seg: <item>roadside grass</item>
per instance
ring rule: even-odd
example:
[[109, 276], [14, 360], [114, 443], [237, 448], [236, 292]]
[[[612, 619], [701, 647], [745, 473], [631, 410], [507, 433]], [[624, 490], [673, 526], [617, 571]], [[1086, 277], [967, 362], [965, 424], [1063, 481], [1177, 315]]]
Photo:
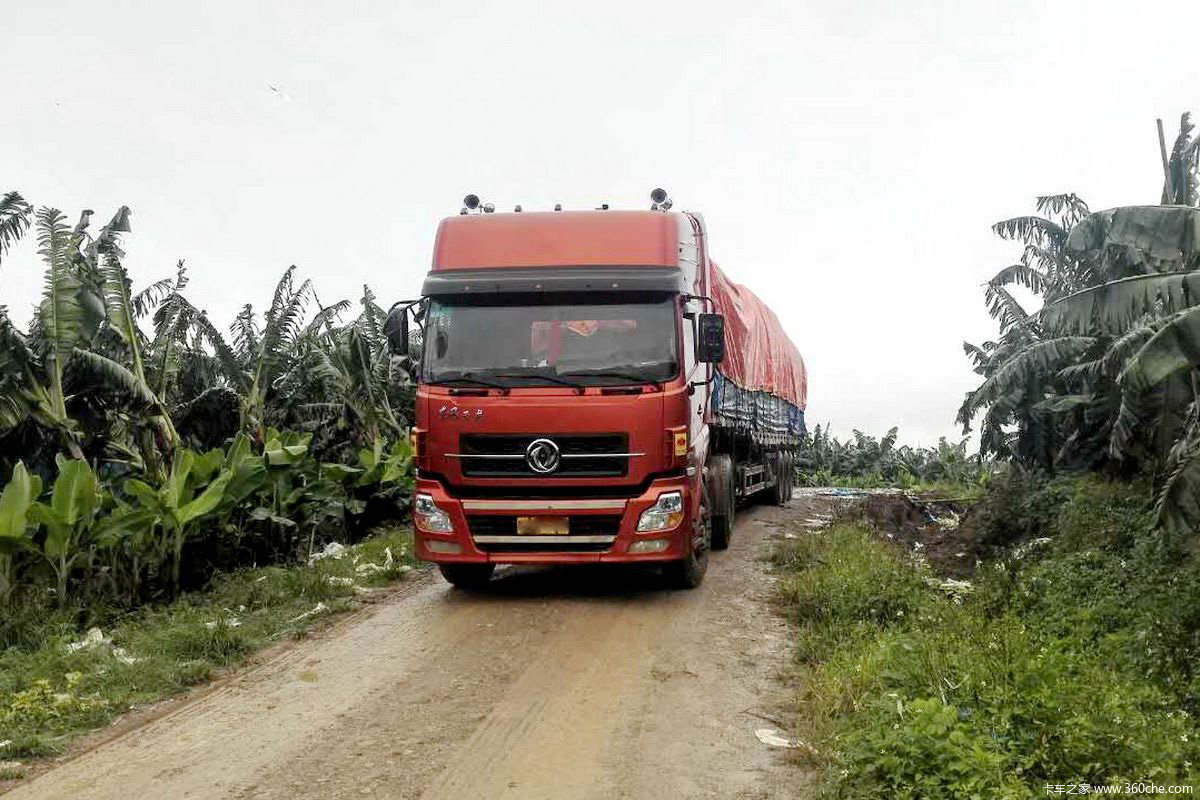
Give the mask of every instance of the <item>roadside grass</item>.
[[[807, 719], [798, 736], [817, 749], [822, 770], [821, 796], [832, 798], [1021, 798], [1045, 796], [1045, 784], [1097, 784], [1150, 781], [1160, 785], [1197, 784], [1200, 753], [1198, 657], [1200, 648], [1200, 570], [1186, 553], [1166, 546], [1150, 532], [1147, 503], [1138, 489], [1093, 479], [1073, 479], [1051, 487], [1059, 501], [1037, 504], [1047, 485], [1033, 482], [1013, 501], [1026, 504], [1026, 530], [1013, 537], [1016, 555], [981, 568], [970, 590], [941, 580], [924, 564], [852, 523], [783, 541], [774, 560], [783, 573], [780, 596], [799, 624], [795, 671]], [[1022, 552], [1020, 544], [1041, 537], [1052, 541]]]
[[99, 613], [110, 625], [80, 634], [73, 615], [53, 612], [22, 621], [19, 643], [0, 653], [0, 781], [21, 777], [20, 760], [61, 753], [74, 735], [98, 728], [129, 709], [161, 699], [208, 680], [217, 668], [236, 664], [260, 648], [289, 637], [303, 637], [317, 619], [352, 608], [354, 596], [367, 588], [384, 586], [411, 569], [411, 532], [405, 527], [379, 533], [346, 549], [340, 557], [321, 558], [308, 565], [248, 569], [215, 576], [205, 590], [187, 594], [174, 602], [125, 613]]

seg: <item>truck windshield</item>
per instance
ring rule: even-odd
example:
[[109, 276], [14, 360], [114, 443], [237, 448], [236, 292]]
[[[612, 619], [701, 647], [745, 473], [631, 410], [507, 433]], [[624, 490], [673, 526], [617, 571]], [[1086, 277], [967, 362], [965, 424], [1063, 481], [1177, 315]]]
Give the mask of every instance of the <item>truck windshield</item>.
[[576, 302], [553, 296], [510, 298], [498, 295], [487, 297], [432, 299], [427, 313], [422, 377], [428, 383], [522, 386], [552, 385], [578, 386], [662, 382], [673, 378], [678, 370], [674, 301], [668, 297], [632, 302], [626, 296], [608, 301], [587, 297]]

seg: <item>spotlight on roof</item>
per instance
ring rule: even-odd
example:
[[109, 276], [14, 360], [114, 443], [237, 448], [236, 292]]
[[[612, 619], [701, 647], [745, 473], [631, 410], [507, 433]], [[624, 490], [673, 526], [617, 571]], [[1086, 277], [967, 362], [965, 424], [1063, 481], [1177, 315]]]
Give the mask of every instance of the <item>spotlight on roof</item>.
[[519, 213], [522, 211], [522, 206], [518, 203], [514, 208], [514, 212]]
[[554, 211], [562, 211], [562, 204], [560, 203], [556, 203], [554, 207]]
[[665, 190], [661, 188], [655, 188], [651, 193], [651, 199], [652, 201], [651, 210], [661, 210], [665, 211], [671, 208], [673, 204]]
[[480, 200], [478, 196], [474, 194], [468, 194], [464, 199], [463, 203], [466, 208], [473, 211], [480, 206]]

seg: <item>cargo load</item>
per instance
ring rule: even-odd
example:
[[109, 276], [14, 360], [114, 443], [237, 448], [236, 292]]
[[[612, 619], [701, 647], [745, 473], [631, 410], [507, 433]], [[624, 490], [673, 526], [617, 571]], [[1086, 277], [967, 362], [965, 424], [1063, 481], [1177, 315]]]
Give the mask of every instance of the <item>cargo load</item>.
[[804, 410], [806, 406], [807, 377], [804, 362], [798, 350], [783, 330], [776, 315], [747, 287], [731, 282], [714, 262], [710, 262], [712, 282], [710, 292], [716, 311], [725, 317], [725, 358], [719, 366], [711, 388], [711, 400], [717, 425], [741, 429], [763, 444], [794, 441], [805, 434]]

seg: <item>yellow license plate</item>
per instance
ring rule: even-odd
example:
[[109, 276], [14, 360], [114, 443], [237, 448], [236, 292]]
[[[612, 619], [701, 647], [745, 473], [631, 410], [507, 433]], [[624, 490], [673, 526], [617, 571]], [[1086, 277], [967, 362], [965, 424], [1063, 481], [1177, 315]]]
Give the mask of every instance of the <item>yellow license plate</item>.
[[516, 531], [518, 535], [548, 536], [569, 535], [569, 521], [567, 517], [557, 516], [517, 516]]

